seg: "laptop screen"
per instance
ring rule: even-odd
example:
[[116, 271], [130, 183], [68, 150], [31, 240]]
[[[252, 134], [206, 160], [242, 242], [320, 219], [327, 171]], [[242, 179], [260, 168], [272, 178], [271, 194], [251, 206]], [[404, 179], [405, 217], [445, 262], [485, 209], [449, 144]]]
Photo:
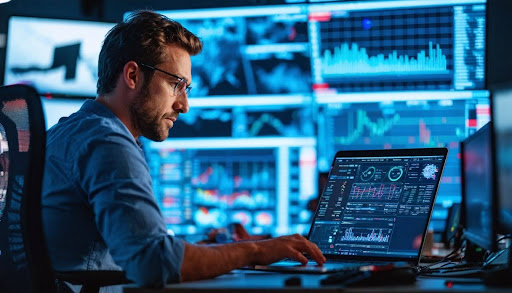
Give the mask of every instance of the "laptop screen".
[[321, 250], [326, 255], [336, 255], [343, 259], [382, 258], [396, 260], [418, 260], [444, 165], [447, 149], [433, 149], [384, 150], [380, 151], [343, 151], [337, 153], [315, 215], [309, 237]]

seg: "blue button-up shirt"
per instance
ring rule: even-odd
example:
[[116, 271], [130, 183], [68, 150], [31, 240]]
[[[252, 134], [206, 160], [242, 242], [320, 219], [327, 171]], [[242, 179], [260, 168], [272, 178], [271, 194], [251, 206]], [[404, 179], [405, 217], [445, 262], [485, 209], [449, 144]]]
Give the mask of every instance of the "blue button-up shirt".
[[44, 180], [43, 181], [42, 205], [44, 231], [53, 267], [59, 271], [88, 270], [124, 270], [127, 277], [140, 285], [151, 286], [161, 286], [167, 283], [179, 281], [184, 249], [184, 242], [168, 235], [165, 223], [154, 197], [149, 170], [140, 145], [125, 126], [107, 107], [93, 100], [87, 100], [79, 111], [62, 120], [48, 131]]

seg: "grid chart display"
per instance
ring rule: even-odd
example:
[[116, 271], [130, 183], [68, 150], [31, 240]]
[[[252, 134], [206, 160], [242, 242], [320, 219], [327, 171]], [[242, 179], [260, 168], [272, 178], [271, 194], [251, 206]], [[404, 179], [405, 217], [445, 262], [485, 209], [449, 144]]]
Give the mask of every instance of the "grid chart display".
[[[461, 193], [460, 178], [460, 159], [459, 142], [475, 131], [489, 120], [489, 105], [486, 99], [476, 100], [448, 100], [373, 103], [347, 103], [327, 104], [320, 106], [319, 133], [319, 163], [319, 169], [326, 172], [330, 166], [335, 153], [340, 150], [407, 148], [418, 147], [449, 147], [449, 153], [439, 189], [436, 202], [437, 211], [433, 215], [432, 225], [443, 225], [447, 213], [441, 206], [447, 206], [454, 202], [459, 202]], [[381, 200], [389, 197], [393, 198], [392, 185], [378, 186], [360, 183], [361, 187], [356, 186], [358, 193], [349, 195], [355, 197], [368, 197]]]
[[307, 27], [307, 14], [303, 12], [299, 6], [292, 6], [277, 13], [278, 9], [268, 8], [263, 11], [257, 8], [229, 9], [200, 14], [189, 11], [182, 12], [168, 11], [162, 11], [164, 15], [177, 20], [202, 40], [204, 49], [202, 53], [192, 57], [193, 96], [198, 97], [254, 95], [269, 95], [278, 94], [289, 95], [311, 93], [311, 72], [308, 28]]
[[[314, 148], [308, 147], [201, 149], [188, 148], [184, 149], [165, 148], [145, 148], [153, 183], [154, 192], [169, 229], [178, 235], [205, 234], [211, 229], [226, 227], [232, 223], [240, 223], [252, 234], [270, 234], [305, 233], [309, 227], [312, 214], [306, 207], [309, 200], [315, 196], [313, 183], [316, 165]], [[281, 180], [280, 172], [291, 174], [287, 180]]]
[[485, 60], [486, 18], [485, 5], [476, 5], [474, 6], [458, 6], [454, 7], [454, 25], [455, 33], [454, 64], [455, 75], [454, 88], [457, 90], [470, 89], [483, 89], [485, 85]]
[[365, 156], [345, 157], [341, 156], [335, 159], [314, 220], [310, 237], [324, 254], [391, 257], [395, 256], [413, 259], [418, 256], [421, 244], [429, 218], [436, 189], [439, 182], [444, 156]]
[[443, 90], [454, 89], [461, 90], [484, 89], [484, 76], [485, 4], [476, 6], [449, 6], [361, 11], [329, 10], [329, 5], [324, 12], [311, 13], [309, 23], [311, 34], [313, 75], [314, 89], [317, 94], [330, 94], [340, 92], [413, 90]]

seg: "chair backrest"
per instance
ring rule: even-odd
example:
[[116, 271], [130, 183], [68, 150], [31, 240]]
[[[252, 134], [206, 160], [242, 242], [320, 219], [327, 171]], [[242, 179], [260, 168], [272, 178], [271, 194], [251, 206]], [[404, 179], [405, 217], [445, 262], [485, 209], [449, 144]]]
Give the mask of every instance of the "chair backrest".
[[41, 189], [44, 163], [46, 136], [44, 117], [40, 97], [33, 88], [25, 85], [0, 86], [0, 292], [56, 292], [54, 278], [46, 248], [42, 230], [41, 211]]

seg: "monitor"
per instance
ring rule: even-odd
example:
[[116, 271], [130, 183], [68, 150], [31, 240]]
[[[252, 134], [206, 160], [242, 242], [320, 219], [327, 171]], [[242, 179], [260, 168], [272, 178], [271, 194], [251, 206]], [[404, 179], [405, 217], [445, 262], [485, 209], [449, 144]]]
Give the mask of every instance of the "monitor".
[[154, 193], [170, 232], [176, 235], [205, 235], [213, 228], [222, 228], [234, 223], [241, 223], [250, 234], [257, 235], [267, 234], [278, 235], [294, 233], [307, 234], [310, 225], [313, 211], [307, 208], [308, 203], [316, 194], [316, 164], [315, 139], [311, 137], [266, 137], [232, 138], [205, 137], [201, 138], [174, 138], [161, 142], [143, 141], [144, 149], [150, 170]]
[[464, 237], [472, 243], [487, 250], [497, 251], [497, 238], [496, 234], [497, 218], [497, 200], [495, 191], [494, 180], [495, 173], [494, 168], [493, 134], [492, 123], [491, 121], [461, 143], [462, 151], [462, 168], [463, 182], [462, 186], [463, 196], [462, 202], [465, 216], [464, 219]]
[[318, 166], [320, 171], [328, 171], [333, 156], [339, 150], [411, 148], [416, 147], [446, 147], [450, 149], [430, 227], [439, 232], [444, 231], [448, 209], [455, 202], [459, 202], [461, 197], [459, 143], [490, 120], [489, 94], [485, 87], [486, 25], [486, 1], [358, 1], [309, 4], [309, 24], [312, 64], [312, 83], [318, 116]]
[[4, 84], [25, 83], [34, 86], [39, 93], [43, 94], [91, 97], [96, 96], [97, 71], [98, 58], [104, 36], [113, 27], [112, 23], [17, 16], [11, 16], [9, 20], [6, 47], [6, 55], [4, 73]]
[[499, 234], [512, 234], [512, 198], [510, 195], [512, 188], [512, 118], [511, 114], [512, 110], [512, 84], [505, 85], [497, 86], [492, 92], [492, 115], [495, 134], [496, 171], [496, 189], [499, 201]]
[[308, 16], [305, 4], [289, 5], [261, 6], [158, 11], [170, 18], [177, 20], [203, 41], [203, 53], [192, 57], [192, 75], [193, 97], [212, 97], [217, 96], [240, 97], [271, 97], [276, 95], [294, 97], [311, 94], [311, 73], [310, 50], [308, 27]]

